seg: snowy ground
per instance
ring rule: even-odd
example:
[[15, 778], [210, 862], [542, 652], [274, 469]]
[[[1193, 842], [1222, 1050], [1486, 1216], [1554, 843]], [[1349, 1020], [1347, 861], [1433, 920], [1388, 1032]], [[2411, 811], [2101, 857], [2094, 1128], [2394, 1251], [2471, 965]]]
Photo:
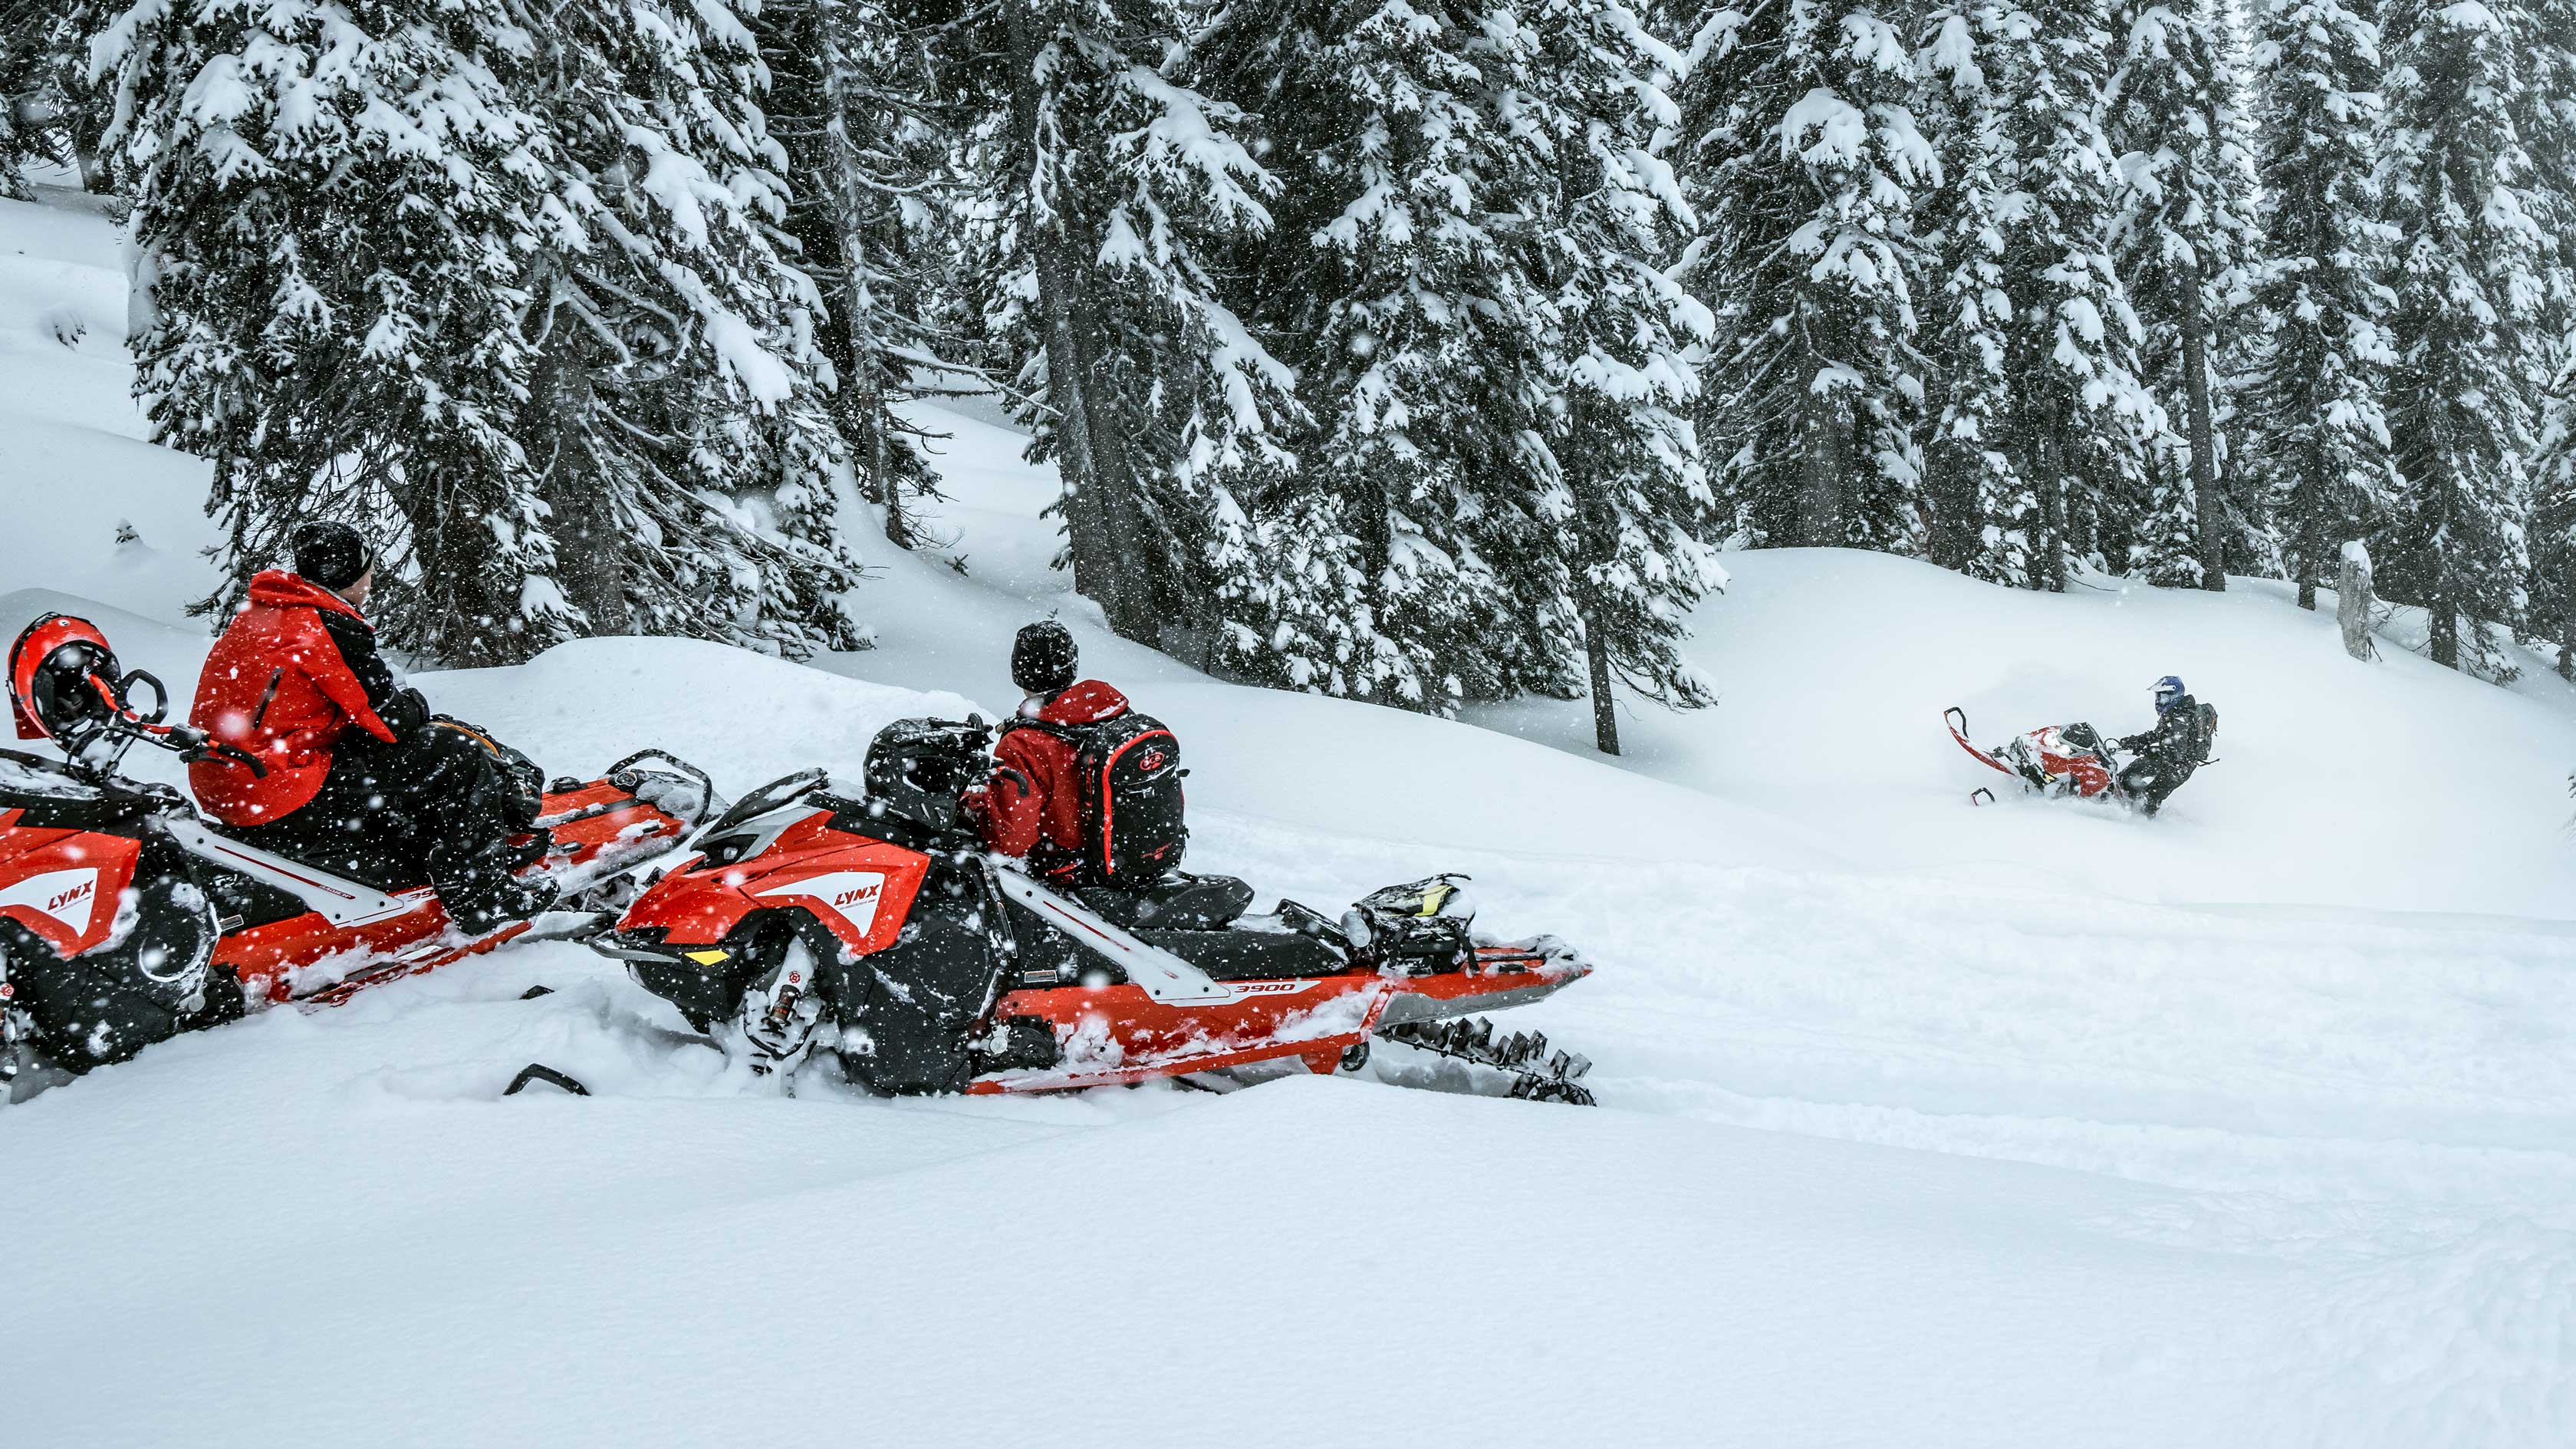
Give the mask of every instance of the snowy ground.
[[[1566, 934], [1601, 963], [1592, 981], [1518, 1016], [1598, 1058], [1595, 1112], [1299, 1078], [1216, 1099], [1155, 1088], [1015, 1103], [859, 1101], [809, 1071], [792, 1099], [729, 1072], [595, 957], [561, 944], [513, 950], [313, 1016], [272, 1011], [0, 1113], [12, 1310], [0, 1324], [12, 1445], [697, 1444], [813, 1434], [871, 1444], [1502, 1444], [2530, 1446], [2576, 1443], [2576, 859], [2561, 782], [2576, 758], [2576, 695], [2544, 675], [2498, 691], [2401, 654], [2363, 667], [2274, 588], [2017, 596], [1887, 558], [1833, 552], [1738, 555], [1696, 647], [1724, 703], [1693, 717], [1630, 710], [1625, 763], [1585, 755], [1583, 705], [1520, 704], [1460, 725], [1219, 684], [1100, 632], [1047, 566], [1046, 482], [998, 427], [954, 417], [941, 526], [972, 577], [877, 546], [859, 604], [881, 645], [810, 669], [675, 641], [589, 641], [515, 671], [427, 676], [428, 693], [570, 772], [658, 743], [711, 766], [730, 790], [801, 765], [855, 766], [873, 729], [899, 714], [1005, 708], [1009, 630], [1053, 607], [1077, 624], [1091, 666], [1179, 728], [1193, 766], [1194, 861], [1324, 905], [1439, 867], [1475, 872], [1490, 925]], [[187, 689], [204, 640], [177, 610], [206, 589], [201, 465], [135, 441], [113, 228], [92, 216], [0, 203], [0, 497], [0, 627], [82, 596], [128, 657]], [[2221, 757], [2153, 824], [2077, 806], [1963, 804], [1989, 776], [1945, 738], [1938, 711], [1962, 704], [1985, 742], [2046, 721], [2143, 728], [2147, 681], [2170, 671], [2222, 709]], [[529, 1059], [583, 1076], [595, 1098], [496, 1097]]]

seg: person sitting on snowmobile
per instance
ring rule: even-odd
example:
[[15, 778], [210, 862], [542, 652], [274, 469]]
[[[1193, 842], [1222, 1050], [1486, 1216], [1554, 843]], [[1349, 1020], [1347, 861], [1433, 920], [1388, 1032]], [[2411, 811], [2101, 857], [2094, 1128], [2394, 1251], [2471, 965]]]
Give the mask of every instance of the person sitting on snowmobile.
[[264, 762], [264, 776], [214, 757], [190, 765], [190, 782], [202, 806], [237, 839], [390, 890], [417, 885], [423, 868], [455, 923], [475, 935], [545, 910], [556, 897], [553, 885], [516, 880], [514, 870], [543, 855], [547, 838], [534, 828], [539, 795], [497, 746], [466, 726], [433, 715], [419, 691], [398, 684], [362, 611], [374, 580], [374, 552], [356, 528], [328, 520], [299, 526], [291, 540], [294, 571], [263, 570], [250, 581], [248, 603], [227, 627], [206, 660], [190, 718], [192, 725]]
[[1158, 721], [1135, 712], [1122, 692], [1098, 680], [1077, 680], [1077, 644], [1064, 625], [1049, 619], [1022, 628], [1013, 642], [1011, 677], [1027, 697], [994, 746], [998, 767], [967, 803], [989, 850], [1027, 859], [1031, 872], [1055, 884], [1136, 892], [1150, 889], [1178, 866], [1185, 844], [1176, 740]]
[[2206, 756], [2202, 711], [2179, 677], [2167, 674], [2153, 686], [2157, 721], [2148, 731], [2116, 740], [2119, 747], [2137, 756], [2119, 772], [2118, 785], [2123, 795], [2136, 803], [2143, 813], [2152, 817], [2171, 794], [2186, 782]]

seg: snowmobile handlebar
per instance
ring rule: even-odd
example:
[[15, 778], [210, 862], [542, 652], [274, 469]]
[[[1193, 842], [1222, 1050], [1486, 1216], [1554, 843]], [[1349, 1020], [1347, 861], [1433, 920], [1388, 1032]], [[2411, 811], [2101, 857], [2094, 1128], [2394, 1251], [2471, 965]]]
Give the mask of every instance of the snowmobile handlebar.
[[[89, 686], [108, 707], [107, 728], [126, 737], [146, 740], [174, 753], [189, 764], [211, 759], [249, 771], [255, 780], [267, 777], [268, 767], [250, 753], [192, 726], [163, 723], [171, 703], [166, 688], [156, 676], [137, 668], [112, 682], [94, 671], [88, 677]], [[148, 685], [154, 696], [154, 707], [147, 713], [135, 707], [131, 696], [138, 685]]]
[[[225, 742], [213, 740], [198, 731], [181, 726], [171, 727], [170, 735], [182, 759], [191, 763], [201, 760], [210, 759], [248, 770], [255, 780], [267, 778], [268, 770], [265, 764], [246, 751]], [[183, 737], [194, 737], [194, 743], [181, 743]]]

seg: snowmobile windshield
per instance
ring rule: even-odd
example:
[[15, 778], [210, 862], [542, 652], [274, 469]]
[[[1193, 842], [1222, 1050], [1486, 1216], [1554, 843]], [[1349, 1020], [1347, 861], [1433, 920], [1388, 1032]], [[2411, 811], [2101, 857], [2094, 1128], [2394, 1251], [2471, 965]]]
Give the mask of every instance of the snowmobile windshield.
[[791, 804], [824, 788], [829, 782], [828, 774], [819, 768], [794, 772], [755, 789], [734, 803], [700, 832], [702, 837], [711, 838], [730, 828]]

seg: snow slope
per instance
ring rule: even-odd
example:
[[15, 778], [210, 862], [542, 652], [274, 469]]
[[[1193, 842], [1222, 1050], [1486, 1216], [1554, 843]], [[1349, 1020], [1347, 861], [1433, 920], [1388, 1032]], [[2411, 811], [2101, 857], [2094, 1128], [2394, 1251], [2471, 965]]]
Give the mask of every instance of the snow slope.
[[[272, 1011], [0, 1112], [14, 1311], [0, 1321], [12, 1443], [696, 1445], [775, 1433], [905, 1445], [1206, 1443], [2528, 1446], [2576, 1442], [2576, 935], [2560, 776], [2576, 755], [2569, 697], [2547, 678], [2501, 692], [2400, 657], [2361, 667], [2275, 593], [2011, 595], [1892, 559], [1838, 553], [1738, 555], [1695, 646], [1725, 702], [1693, 717], [1631, 711], [1629, 760], [1586, 757], [1580, 706], [1517, 704], [1463, 725], [1224, 685], [1106, 635], [1047, 565], [1046, 484], [1003, 430], [959, 416], [941, 447], [957, 498], [936, 519], [971, 576], [877, 546], [858, 603], [881, 645], [808, 668], [685, 641], [586, 640], [516, 670], [424, 675], [426, 692], [570, 772], [655, 743], [705, 763], [731, 791], [807, 763], [849, 770], [887, 718], [1003, 707], [1009, 630], [1062, 608], [1093, 667], [1180, 728], [1193, 768], [1193, 861], [1323, 905], [1439, 867], [1471, 870], [1493, 927], [1562, 932], [1601, 964], [1579, 989], [1516, 1015], [1598, 1058], [1596, 1112], [1297, 1077], [1220, 1098], [1152, 1088], [1040, 1101], [868, 1102], [809, 1068], [790, 1097], [731, 1070], [602, 961], [561, 943], [520, 948], [313, 1015]], [[205, 639], [175, 611], [202, 591], [201, 466], [149, 449], [121, 389], [114, 231], [91, 217], [0, 209], [0, 411], [0, 468], [13, 501], [80, 485], [0, 538], [0, 630], [73, 599], [184, 697]], [[1939, 708], [1965, 705], [1982, 739], [2078, 716], [2139, 728], [2146, 680], [2172, 670], [2221, 706], [2223, 757], [2152, 824], [2073, 807], [1963, 805], [1985, 772], [1941, 735]], [[497, 1097], [530, 1059], [573, 1071], [594, 1098]], [[98, 327], [68, 350], [37, 323], [75, 303]], [[117, 559], [118, 517], [164, 556], [147, 569]]]
[[[2316, 613], [2298, 611], [2286, 586], [2240, 578], [2225, 594], [2161, 590], [2105, 579], [2054, 597], [1997, 589], [1913, 560], [1842, 550], [1780, 550], [1730, 557], [1731, 592], [1703, 607], [1692, 660], [1723, 694], [1721, 707], [1693, 717], [1635, 708], [1623, 716], [1635, 769], [1748, 803], [1869, 823], [1854, 852], [1884, 868], [2042, 869], [2061, 887], [2160, 900], [2319, 904], [2576, 917], [2576, 852], [2568, 849], [2566, 777], [2576, 761], [2576, 689], [2535, 667], [2512, 692], [2463, 678], [2391, 645], [2372, 666], [2343, 655], [2328, 589]], [[2174, 672], [2221, 712], [2216, 764], [2186, 785], [2152, 826], [2115, 812], [2036, 804], [1963, 814], [1956, 806], [1974, 785], [2012, 786], [1955, 747], [1939, 719], [1945, 706], [1963, 706], [1978, 744], [1990, 746], [2035, 726], [2086, 720], [2119, 735], [2148, 727], [2152, 681]], [[1486, 722], [1571, 748], [1590, 740], [1589, 708], [1541, 701], [1488, 710]]]

